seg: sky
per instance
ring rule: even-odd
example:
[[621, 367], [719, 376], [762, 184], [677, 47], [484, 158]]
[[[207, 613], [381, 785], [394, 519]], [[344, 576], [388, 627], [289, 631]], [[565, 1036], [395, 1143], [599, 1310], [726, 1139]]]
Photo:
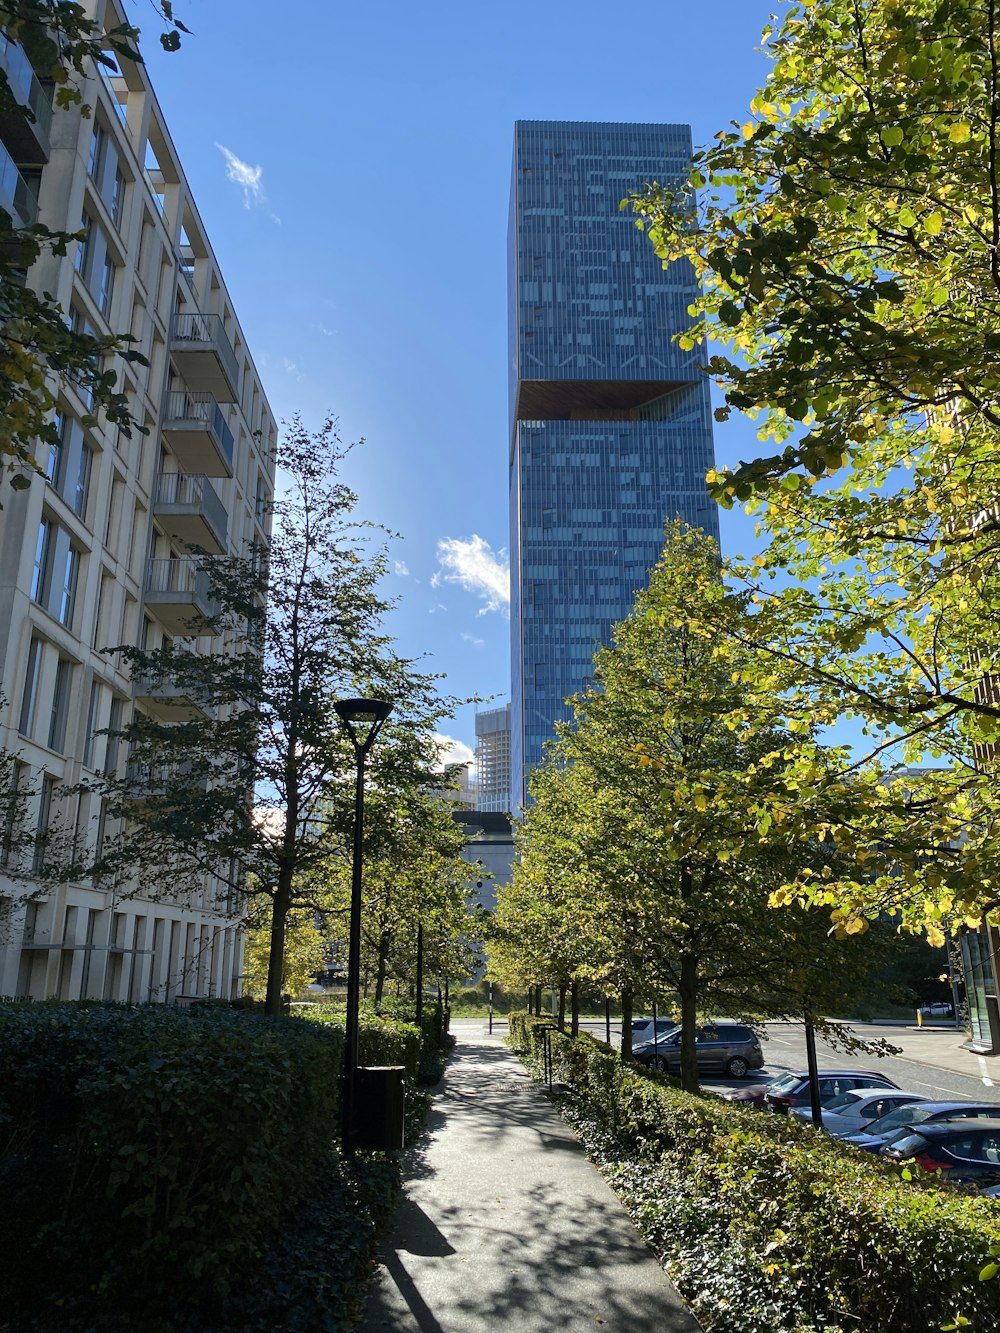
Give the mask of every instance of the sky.
[[[510, 697], [506, 246], [513, 126], [517, 118], [690, 123], [697, 146], [746, 112], [767, 71], [759, 34], [781, 0], [668, 0], [657, 7], [613, 5], [592, 0], [507, 0], [503, 5], [433, 0], [423, 5], [309, 0], [289, 8], [287, 24], [273, 0], [174, 0], [174, 11], [192, 32], [175, 55], [158, 49], [159, 24], [149, 0], [131, 0], [151, 77], [277, 421], [299, 414], [310, 427], [335, 414], [345, 441], [366, 441], [350, 454], [342, 475], [359, 493], [359, 514], [401, 535], [389, 544], [389, 591], [398, 601], [387, 626], [402, 652], [443, 675], [442, 692], [503, 703]], [[716, 461], [728, 464], [757, 451], [752, 428], [737, 421], [716, 426]], [[468, 703], [445, 728], [456, 758], [468, 758], [474, 745], [474, 705]], [[752, 524], [743, 514], [722, 512], [722, 549], [732, 555], [752, 545]]]

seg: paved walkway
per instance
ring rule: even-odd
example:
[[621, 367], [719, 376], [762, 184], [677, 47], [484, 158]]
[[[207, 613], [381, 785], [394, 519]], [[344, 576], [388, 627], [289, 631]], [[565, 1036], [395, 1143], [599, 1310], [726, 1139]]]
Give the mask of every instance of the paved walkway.
[[497, 1034], [460, 1039], [430, 1113], [426, 1137], [408, 1154], [405, 1196], [393, 1231], [382, 1248], [380, 1270], [358, 1333], [549, 1333], [602, 1328], [609, 1333], [700, 1333], [697, 1323], [572, 1133]]

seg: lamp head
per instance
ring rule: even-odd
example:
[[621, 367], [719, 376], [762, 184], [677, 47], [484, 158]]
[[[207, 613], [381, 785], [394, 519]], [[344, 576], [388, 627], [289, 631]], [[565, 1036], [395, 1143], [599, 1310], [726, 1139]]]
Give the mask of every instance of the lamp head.
[[356, 750], [363, 754], [370, 748], [393, 706], [391, 701], [374, 698], [353, 698], [335, 702], [334, 708], [349, 735]]

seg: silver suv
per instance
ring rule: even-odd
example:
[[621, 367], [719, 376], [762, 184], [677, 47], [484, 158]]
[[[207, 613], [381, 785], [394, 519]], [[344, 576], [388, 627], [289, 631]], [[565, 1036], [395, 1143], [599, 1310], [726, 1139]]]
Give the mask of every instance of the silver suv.
[[[763, 1068], [764, 1060], [759, 1040], [751, 1028], [742, 1024], [720, 1022], [716, 1024], [707, 1024], [698, 1030], [696, 1040], [696, 1058], [699, 1073], [723, 1072], [734, 1077], [742, 1077], [752, 1069]], [[681, 1031], [679, 1027], [656, 1041], [648, 1040], [632, 1047], [633, 1058], [650, 1067], [665, 1072], [677, 1072], [680, 1067], [680, 1049]]]

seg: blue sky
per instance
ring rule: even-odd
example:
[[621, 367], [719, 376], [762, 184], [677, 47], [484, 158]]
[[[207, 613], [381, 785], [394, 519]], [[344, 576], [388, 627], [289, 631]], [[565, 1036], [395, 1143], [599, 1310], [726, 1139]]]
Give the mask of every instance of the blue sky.
[[[291, 8], [287, 25], [273, 0], [174, 0], [174, 9], [192, 31], [178, 54], [164, 55], [156, 45], [157, 20], [145, 0], [132, 5], [155, 87], [278, 421], [298, 412], [314, 426], [330, 411], [339, 416], [345, 441], [366, 437], [344, 474], [360, 494], [360, 513], [402, 534], [391, 546], [391, 589], [400, 599], [390, 625], [402, 650], [448, 676], [442, 687], [452, 694], [509, 697], [509, 635], [503, 571], [507, 558], [506, 236], [513, 122], [522, 119], [690, 122], [697, 145], [745, 113], [767, 67], [758, 42], [775, 0], [677, 0], [655, 7], [547, 0], [480, 6], [435, 0], [426, 5], [307, 3]], [[753, 453], [756, 438], [743, 422], [716, 426], [716, 458], [724, 463]], [[733, 554], [752, 543], [752, 527], [746, 517], [722, 514], [723, 549]], [[474, 745], [474, 708], [461, 708], [447, 732], [466, 746]]]

